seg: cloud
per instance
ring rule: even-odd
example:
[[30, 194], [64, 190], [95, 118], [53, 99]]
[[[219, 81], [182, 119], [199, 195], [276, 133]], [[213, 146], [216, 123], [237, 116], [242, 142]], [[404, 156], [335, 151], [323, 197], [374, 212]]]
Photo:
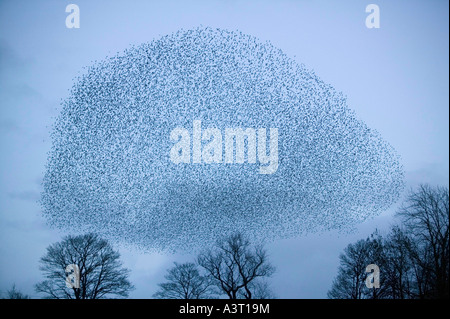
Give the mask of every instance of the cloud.
[[425, 183], [434, 184], [438, 184], [444, 186], [448, 186], [449, 182], [448, 164], [440, 163], [422, 163], [418, 169], [412, 170], [407, 170], [406, 174], [408, 182], [408, 186], [415, 188], [420, 184]]

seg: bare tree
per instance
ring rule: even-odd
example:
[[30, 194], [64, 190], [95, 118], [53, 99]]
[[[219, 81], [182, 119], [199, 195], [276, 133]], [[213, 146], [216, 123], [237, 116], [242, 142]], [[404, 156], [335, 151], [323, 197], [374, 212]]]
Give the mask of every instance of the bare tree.
[[[377, 265], [381, 271], [387, 268], [387, 253], [385, 245], [385, 241], [377, 229], [375, 232], [371, 234], [367, 240], [368, 242], [368, 263]], [[370, 299], [374, 299], [387, 298], [390, 294], [389, 286], [387, 283], [387, 278], [384, 273], [379, 275], [379, 288], [369, 288], [365, 287], [363, 291], [365, 298]]]
[[389, 290], [390, 298], [395, 299], [408, 299], [415, 298], [415, 277], [414, 266], [410, 252], [411, 252], [413, 243], [405, 231], [398, 226], [393, 226], [390, 232], [384, 241], [384, 246], [386, 258], [386, 261], [383, 268], [383, 274], [386, 278], [386, 284]]
[[331, 289], [328, 292], [328, 297], [332, 299], [375, 299], [384, 298], [387, 294], [386, 277], [380, 276], [380, 288], [367, 288], [366, 283], [367, 276], [366, 267], [372, 263], [383, 269], [386, 261], [382, 238], [376, 231], [365, 240], [360, 240], [353, 244], [349, 244], [344, 250], [344, 253], [340, 255], [340, 264], [337, 277], [333, 281]]
[[252, 285], [255, 279], [272, 275], [275, 269], [268, 261], [266, 249], [259, 245], [252, 246], [249, 241], [242, 234], [238, 233], [218, 241], [215, 248], [201, 253], [198, 258], [198, 264], [204, 268], [211, 279], [214, 282], [221, 292], [225, 293], [230, 299], [236, 299], [241, 295], [248, 300], [253, 297], [253, 289]]
[[200, 299], [209, 298], [211, 295], [211, 285], [209, 279], [206, 277], [201, 275], [197, 267], [194, 263], [187, 263], [179, 264], [175, 262], [175, 266], [169, 270], [165, 278], [167, 282], [159, 284], [160, 290], [154, 294], [154, 298], [167, 299]]
[[[254, 279], [249, 285], [252, 292], [252, 299], [276, 299], [276, 295], [275, 294], [271, 288], [267, 280], [259, 279]], [[239, 297], [245, 298], [245, 294], [240, 294], [241, 296]]]
[[7, 291], [5, 299], [30, 299], [30, 297], [28, 295], [24, 294], [18, 290], [17, 289], [15, 284], [13, 284], [12, 288]]
[[354, 244], [350, 244], [345, 248], [344, 253], [339, 256], [340, 261], [340, 265], [337, 276], [334, 280], [331, 288], [327, 296], [332, 299], [361, 299], [363, 295], [362, 291], [364, 287], [364, 282], [367, 275], [365, 269], [370, 262], [368, 261], [367, 250], [368, 247], [367, 240], [359, 240]]
[[[77, 236], [67, 236], [60, 242], [50, 245], [47, 249], [46, 255], [41, 258], [41, 269], [47, 279], [36, 285], [36, 291], [45, 294], [46, 298], [63, 299], [90, 299], [111, 298], [112, 296], [127, 297], [130, 290], [134, 288], [132, 284], [128, 281], [129, 270], [122, 267], [119, 253], [114, 251], [110, 243], [94, 234], [88, 234]], [[79, 277], [79, 288], [75, 283], [66, 285], [66, 281], [68, 274], [65, 268], [70, 265], [76, 265], [75, 268], [79, 269], [79, 274], [74, 275]]]
[[[421, 185], [417, 191], [411, 191], [407, 199], [397, 214], [401, 222], [402, 228], [395, 226], [383, 240], [380, 235], [371, 236], [370, 240], [362, 240], [348, 246], [340, 257], [341, 263], [336, 277], [328, 294], [329, 298], [390, 298], [395, 299], [418, 298], [449, 298], [449, 193], [448, 188], [440, 187], [431, 187], [427, 185]], [[370, 263], [375, 263], [381, 268], [380, 289], [373, 289], [369, 295], [363, 284], [365, 277], [364, 266]]]
[[449, 298], [449, 192], [448, 188], [442, 187], [432, 187], [428, 185], [421, 185], [417, 191], [411, 191], [406, 202], [397, 214], [402, 219], [406, 229], [410, 234], [414, 241], [414, 249], [410, 251], [415, 261], [418, 289], [420, 298], [426, 298], [430, 297], [445, 298]]

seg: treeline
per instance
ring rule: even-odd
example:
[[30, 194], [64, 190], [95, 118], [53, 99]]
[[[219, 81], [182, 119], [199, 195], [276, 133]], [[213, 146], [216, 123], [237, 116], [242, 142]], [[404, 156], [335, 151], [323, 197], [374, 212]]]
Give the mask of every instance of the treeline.
[[198, 256], [196, 262], [189, 262], [182, 264], [175, 263], [173, 268], [169, 269], [165, 277], [166, 282], [158, 284], [159, 289], [153, 296], [160, 299], [212, 299], [225, 297], [231, 299], [271, 299], [276, 298], [266, 279], [274, 273], [275, 269], [269, 261], [266, 249], [261, 245], [252, 244], [248, 238], [242, 233], [237, 233], [218, 239], [215, 246], [201, 252]]
[[[420, 299], [449, 298], [449, 189], [442, 187], [432, 187], [428, 185], [422, 185], [415, 191], [411, 191], [396, 215], [398, 222], [385, 236], [376, 231], [367, 238], [348, 245], [340, 256], [340, 264], [337, 275], [328, 294], [329, 299]], [[366, 284], [367, 275], [366, 267], [371, 264], [379, 266], [379, 288], [368, 288]]]
[[[385, 234], [376, 231], [367, 238], [348, 245], [340, 256], [340, 264], [337, 275], [328, 294], [329, 299], [418, 299], [449, 298], [449, 188], [421, 185], [416, 191], [412, 191], [396, 214], [398, 223]], [[166, 281], [160, 284], [153, 298], [180, 299], [226, 298], [233, 299], [270, 299], [275, 298], [267, 280], [276, 270], [269, 261], [266, 249], [261, 245], [252, 243], [244, 234], [236, 233], [219, 239], [215, 245], [202, 251], [193, 262], [174, 265], [165, 276]], [[44, 298], [67, 299], [127, 298], [134, 287], [129, 280], [130, 270], [123, 267], [119, 252], [115, 250], [109, 242], [94, 234], [87, 234], [75, 236], [67, 236], [61, 241], [48, 246], [46, 254], [40, 259], [41, 267], [45, 280], [35, 285], [36, 292], [43, 294]], [[31, 297], [19, 292], [14, 285], [6, 294], [7, 299], [27, 299]], [[373, 285], [368, 284], [368, 275], [376, 275], [367, 273], [367, 265], [376, 265], [379, 275], [373, 277]]]
[[[266, 279], [274, 273], [275, 269], [269, 261], [266, 249], [261, 244], [253, 244], [244, 234], [235, 233], [218, 239], [215, 245], [202, 251], [193, 262], [177, 263], [170, 269], [165, 277], [166, 282], [158, 284], [159, 289], [152, 297], [160, 299], [209, 299], [216, 298], [245, 299], [269, 299], [275, 297]], [[94, 299], [127, 298], [129, 294], [135, 287], [129, 280], [130, 270], [124, 267], [120, 257], [120, 253], [114, 249], [110, 242], [93, 233], [71, 236], [65, 236], [62, 241], [54, 243], [47, 247], [47, 252], [40, 260], [40, 269], [46, 279], [35, 285], [35, 291], [47, 299]], [[11, 289], [7, 291], [4, 299], [31, 299], [28, 295], [23, 294], [13, 285]]]

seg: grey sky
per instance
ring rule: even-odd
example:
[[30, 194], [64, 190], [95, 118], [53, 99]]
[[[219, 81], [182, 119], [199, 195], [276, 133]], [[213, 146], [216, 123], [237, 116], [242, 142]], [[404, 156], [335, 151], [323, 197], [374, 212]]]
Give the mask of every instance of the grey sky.
[[[0, 276], [0, 290], [4, 291], [14, 283], [24, 292], [38, 298], [32, 286], [42, 279], [37, 263], [49, 244], [60, 239], [63, 234], [48, 228], [41, 217], [37, 201], [50, 143], [50, 126], [58, 113], [60, 100], [66, 97], [75, 77], [94, 61], [124, 50], [131, 45], [149, 41], [182, 28], [186, 29], [202, 25], [242, 31], [264, 41], [268, 40], [298, 62], [315, 71], [318, 76], [348, 97], [348, 105], [368, 126], [377, 130], [399, 153], [405, 168], [407, 189], [423, 182], [448, 186], [449, 148], [448, 1], [272, 1], [80, 1], [0, 1]], [[394, 222], [394, 208], [363, 224], [351, 234], [324, 233], [274, 242], [268, 246], [272, 260], [278, 271], [271, 282], [277, 295], [284, 298], [324, 298], [337, 269], [339, 254], [347, 244], [367, 235], [377, 227], [383, 229]], [[145, 254], [121, 248], [124, 263], [132, 270], [131, 279], [137, 288], [130, 297], [150, 298], [172, 261], [192, 260], [193, 256]], [[81, 8], [81, 29], [67, 29], [65, 25], [65, 6], [74, 2]], [[381, 13], [381, 29], [365, 28], [365, 6], [370, 3], [378, 3]]]

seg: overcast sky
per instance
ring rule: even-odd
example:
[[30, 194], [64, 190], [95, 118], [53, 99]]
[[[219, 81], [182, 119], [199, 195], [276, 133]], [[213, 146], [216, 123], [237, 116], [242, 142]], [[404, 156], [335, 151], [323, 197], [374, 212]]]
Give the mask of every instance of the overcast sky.
[[[63, 1], [0, 1], [0, 290], [5, 292], [14, 282], [19, 289], [35, 298], [40, 296], [34, 292], [34, 284], [43, 279], [38, 269], [38, 261], [48, 245], [61, 239], [64, 234], [49, 228], [40, 214], [39, 199], [40, 187], [51, 142], [50, 128], [60, 109], [60, 100], [66, 98], [76, 76], [95, 61], [124, 50], [132, 45], [147, 42], [180, 29], [194, 28], [201, 25], [242, 31], [263, 41], [268, 40], [298, 62], [315, 71], [318, 76], [348, 97], [348, 105], [369, 127], [377, 130], [397, 151], [405, 168], [407, 189], [422, 183], [449, 186], [449, 100], [448, 87], [449, 83], [448, 1], [361, 1], [112, 1]], [[337, 270], [339, 255], [347, 244], [365, 237], [377, 228], [386, 230], [394, 222], [395, 205], [374, 219], [361, 224], [351, 235], [328, 232], [273, 242], [268, 246], [270, 257], [277, 270], [271, 282], [279, 298], [325, 298]], [[134, 250], [119, 248], [124, 262], [131, 271], [131, 280], [136, 287], [130, 296], [134, 298], [150, 298], [173, 261], [194, 260], [191, 255], [144, 254]], [[371, 3], [380, 5], [380, 29], [367, 29], [365, 6]], [[71, 3], [79, 5], [81, 17], [79, 29], [66, 29], [66, 6]]]

